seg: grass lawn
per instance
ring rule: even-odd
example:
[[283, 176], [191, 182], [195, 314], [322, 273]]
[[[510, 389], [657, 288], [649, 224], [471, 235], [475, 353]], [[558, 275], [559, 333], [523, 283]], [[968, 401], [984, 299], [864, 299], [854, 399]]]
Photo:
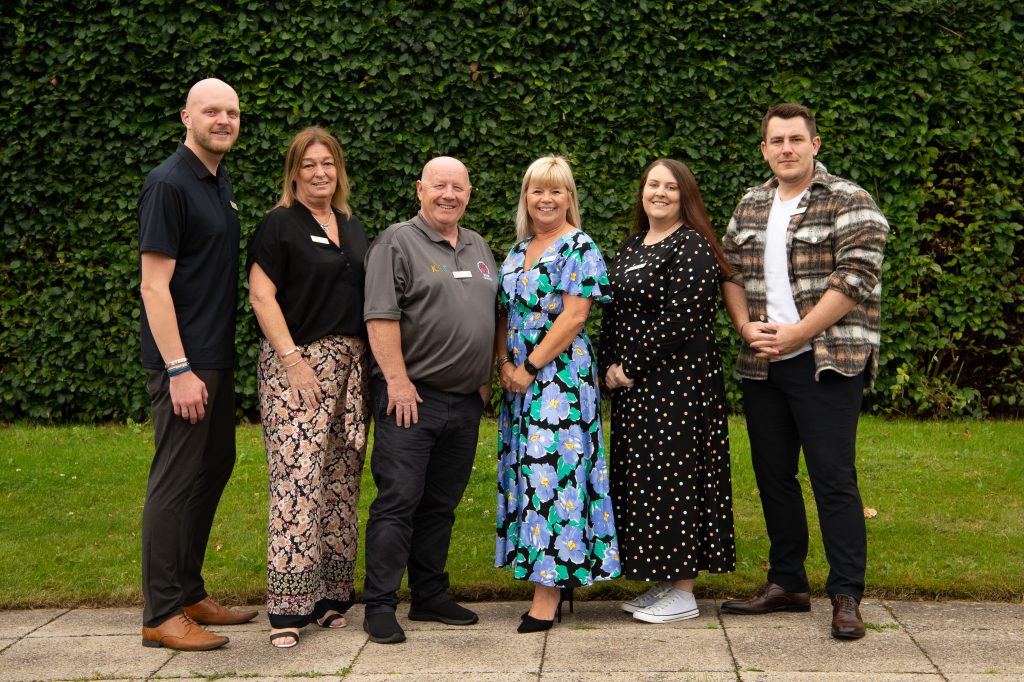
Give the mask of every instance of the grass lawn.
[[[861, 422], [858, 461], [864, 503], [879, 513], [867, 522], [869, 539], [868, 592], [874, 596], [1024, 600], [1024, 422], [913, 422], [864, 417]], [[152, 429], [137, 425], [47, 427], [17, 424], [0, 426], [0, 547], [8, 560], [0, 576], [0, 608], [95, 604], [112, 605], [139, 604], [139, 524], [152, 446]], [[238, 460], [212, 532], [204, 574], [211, 593], [231, 602], [261, 602], [264, 590], [266, 510], [266, 469], [260, 427], [247, 425], [238, 429]], [[527, 598], [531, 586], [493, 567], [496, 425], [487, 419], [482, 426], [475, 471], [459, 511], [449, 562], [453, 590], [464, 598]], [[735, 573], [699, 579], [699, 596], [742, 595], [762, 582], [768, 544], [749, 460], [749, 447], [742, 419], [733, 419], [731, 425], [738, 566]], [[814, 592], [822, 593], [826, 570], [809, 486], [803, 473], [812, 533], [808, 570]], [[583, 597], [614, 598], [640, 591], [641, 584], [615, 580], [584, 591]], [[361, 520], [375, 492], [368, 466], [364, 472]], [[362, 556], [360, 552], [356, 588], [362, 584]]]

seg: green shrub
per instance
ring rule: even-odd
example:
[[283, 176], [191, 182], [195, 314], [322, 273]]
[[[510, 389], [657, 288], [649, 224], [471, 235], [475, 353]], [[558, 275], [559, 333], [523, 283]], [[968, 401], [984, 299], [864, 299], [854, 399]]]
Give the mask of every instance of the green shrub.
[[[611, 257], [624, 235], [640, 169], [658, 155], [686, 160], [696, 175], [715, 224], [722, 230], [744, 189], [768, 177], [758, 150], [758, 120], [770, 103], [799, 99], [816, 110], [824, 141], [819, 159], [872, 192], [894, 227], [886, 262], [881, 375], [867, 402], [875, 412], [916, 415], [1021, 414], [1024, 278], [1021, 273], [1024, 80], [1024, 7], [1019, 3], [906, 0], [848, 5], [815, 1], [556, 3], [453, 1], [440, 10], [425, 2], [317, 0], [227, 3], [204, 0], [19, 0], [0, 17], [0, 135], [0, 418], [104, 420], [146, 417], [147, 401], [138, 361], [138, 278], [135, 204], [144, 175], [170, 153], [182, 132], [177, 112], [191, 83], [205, 76], [219, 76], [239, 90], [243, 111], [241, 140], [228, 158], [246, 237], [275, 199], [284, 150], [292, 134], [308, 124], [324, 125], [344, 143], [356, 211], [374, 233], [416, 211], [413, 183], [424, 160], [444, 152], [464, 159], [476, 188], [464, 223], [486, 235], [500, 260], [513, 239], [512, 220], [521, 174], [532, 158], [551, 152], [566, 154], [575, 166], [585, 228]], [[242, 283], [238, 339], [240, 411], [254, 414], [256, 339]], [[719, 329], [729, 364], [737, 343], [722, 314]]]

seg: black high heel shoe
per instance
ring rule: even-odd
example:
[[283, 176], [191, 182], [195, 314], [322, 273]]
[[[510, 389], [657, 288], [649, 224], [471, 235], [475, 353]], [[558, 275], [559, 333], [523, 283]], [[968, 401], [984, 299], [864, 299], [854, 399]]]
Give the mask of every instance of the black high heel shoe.
[[529, 633], [545, 631], [551, 629], [554, 623], [554, 619], [546, 620], [534, 618], [527, 613], [523, 615], [522, 620], [517, 629], [517, 633]]
[[560, 596], [557, 608], [558, 619], [561, 623], [561, 611], [563, 601], [568, 601], [570, 613], [574, 613], [574, 588], [560, 588]]
[[[574, 614], [574, 588], [560, 588], [560, 597], [556, 609], [556, 614], [558, 622], [560, 623], [562, 619], [561, 611], [563, 602], [568, 601], [569, 605], [569, 612]], [[521, 620], [525, 620], [529, 615], [529, 610], [521, 615]]]

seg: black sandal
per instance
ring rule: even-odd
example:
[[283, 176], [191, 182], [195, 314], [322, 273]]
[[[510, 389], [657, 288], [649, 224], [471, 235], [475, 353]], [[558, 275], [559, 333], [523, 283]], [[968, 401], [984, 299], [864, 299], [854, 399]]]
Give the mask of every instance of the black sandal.
[[[276, 648], [285, 649], [295, 647], [299, 642], [299, 633], [291, 631], [282, 631], [284, 632], [272, 633], [270, 636], [270, 643]], [[285, 638], [289, 639], [291, 643], [284, 643], [278, 644], [277, 641]]]
[[336, 612], [330, 615], [327, 615], [320, 619], [315, 620], [320, 627], [330, 629], [339, 629], [347, 625], [347, 621], [342, 624], [335, 627], [333, 624], [339, 620], [339, 619], [345, 621], [344, 614]]

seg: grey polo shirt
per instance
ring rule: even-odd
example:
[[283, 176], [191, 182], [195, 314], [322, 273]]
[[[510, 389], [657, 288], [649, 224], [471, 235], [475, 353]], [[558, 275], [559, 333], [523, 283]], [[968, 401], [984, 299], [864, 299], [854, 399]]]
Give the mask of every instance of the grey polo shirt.
[[[469, 394], [490, 381], [496, 319], [497, 272], [492, 252], [483, 238], [474, 231], [459, 227], [455, 249], [419, 215], [410, 220], [392, 225], [376, 237], [366, 256], [364, 320], [399, 320], [403, 356], [409, 378], [438, 390]], [[371, 369], [374, 377], [384, 376], [375, 361]]]

